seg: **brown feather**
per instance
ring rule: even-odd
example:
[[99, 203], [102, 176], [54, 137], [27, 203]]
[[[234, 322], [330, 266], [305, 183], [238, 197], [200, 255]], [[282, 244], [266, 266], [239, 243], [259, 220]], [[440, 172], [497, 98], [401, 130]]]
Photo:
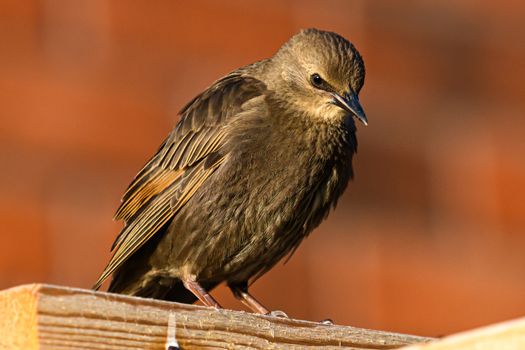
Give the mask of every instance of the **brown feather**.
[[160, 230], [193, 195], [208, 178], [223, 162], [225, 158], [218, 152], [224, 144], [226, 132], [223, 125], [227, 118], [237, 115], [243, 102], [260, 94], [263, 85], [256, 79], [243, 77], [239, 74], [234, 73], [216, 82], [211, 88], [198, 96], [182, 109], [180, 121], [161, 146], [153, 158], [148, 162], [131, 183], [123, 197], [122, 202], [115, 215], [115, 219], [125, 221], [126, 225], [117, 237], [112, 247], [115, 252], [93, 288], [98, 289], [105, 279], [121, 267], [123, 263]]
[[179, 170], [167, 170], [160, 168], [153, 168], [151, 172], [149, 173], [147, 182], [142, 182], [120, 206], [115, 215], [115, 219], [127, 221], [136, 214], [139, 209], [149, 200], [163, 191], [177, 179], [183, 172]]

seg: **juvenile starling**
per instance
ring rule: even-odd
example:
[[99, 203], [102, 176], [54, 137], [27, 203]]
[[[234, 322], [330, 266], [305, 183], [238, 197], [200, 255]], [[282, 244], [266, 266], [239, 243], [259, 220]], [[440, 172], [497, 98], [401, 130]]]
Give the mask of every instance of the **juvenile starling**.
[[338, 34], [309, 28], [295, 35], [272, 57], [238, 69], [218, 80], [187, 104], [180, 112], [181, 119], [153, 157], [136, 176], [125, 193], [114, 218], [125, 221], [125, 225], [113, 245], [114, 255], [93, 288], [98, 289], [105, 279], [114, 274], [108, 291], [132, 295], [190, 303], [198, 299], [207, 306], [221, 307], [208, 291], [225, 281], [236, 297], [255, 312], [267, 314], [268, 310], [248, 293], [248, 285], [270, 269], [282, 258], [293, 253], [300, 243], [328, 214], [352, 177], [352, 158], [357, 146], [353, 116], [366, 125], [367, 121], [357, 96], [363, 85], [365, 73], [363, 60], [353, 45]]

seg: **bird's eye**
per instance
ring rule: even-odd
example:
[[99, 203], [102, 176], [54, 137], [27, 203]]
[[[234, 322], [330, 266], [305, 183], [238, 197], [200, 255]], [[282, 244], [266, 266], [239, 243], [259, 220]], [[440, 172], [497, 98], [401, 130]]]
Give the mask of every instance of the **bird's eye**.
[[317, 88], [322, 88], [323, 86], [324, 81], [319, 74], [315, 73], [311, 75], [310, 80], [313, 86]]

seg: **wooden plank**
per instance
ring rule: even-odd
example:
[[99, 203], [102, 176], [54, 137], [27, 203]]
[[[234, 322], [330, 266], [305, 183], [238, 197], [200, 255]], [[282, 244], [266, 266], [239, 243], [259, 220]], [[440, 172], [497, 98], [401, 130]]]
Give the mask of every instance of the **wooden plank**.
[[38, 345], [37, 324], [36, 316], [37, 298], [35, 297], [38, 291], [38, 285], [27, 285], [29, 286], [16, 287], [6, 291], [0, 292], [0, 349], [37, 349]]
[[404, 347], [402, 350], [442, 350], [446, 349], [461, 350], [498, 350], [502, 349], [509, 350], [518, 350], [525, 349], [525, 318], [514, 320], [496, 324], [448, 336], [438, 340], [425, 344], [421, 344]]
[[427, 338], [348, 327], [266, 316], [237, 311], [212, 309], [200, 306], [181, 304], [71, 288], [35, 284], [22, 286], [0, 292], [0, 349], [166, 349], [168, 342], [181, 349], [209, 349], [213, 348], [232, 349], [390, 349], [430, 340]]

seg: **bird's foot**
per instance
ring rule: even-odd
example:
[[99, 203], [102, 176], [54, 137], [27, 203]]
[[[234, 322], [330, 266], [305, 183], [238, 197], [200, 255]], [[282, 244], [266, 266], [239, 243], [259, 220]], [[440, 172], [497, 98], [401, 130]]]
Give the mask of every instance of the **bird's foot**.
[[335, 324], [333, 320], [329, 318], [325, 319], [322, 320], [318, 322], [325, 325], [333, 325]]
[[268, 313], [266, 314], [268, 315], [276, 317], [285, 318], [289, 318], [287, 314], [284, 312], [280, 310], [275, 310]]

